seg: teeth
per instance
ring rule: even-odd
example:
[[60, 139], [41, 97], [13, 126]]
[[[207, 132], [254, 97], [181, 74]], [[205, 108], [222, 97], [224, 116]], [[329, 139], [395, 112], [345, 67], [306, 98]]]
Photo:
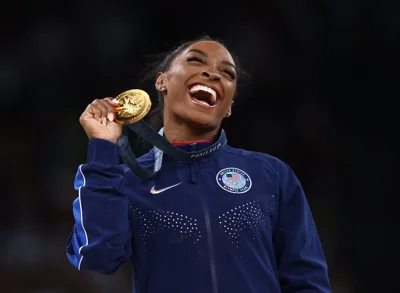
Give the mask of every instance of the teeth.
[[200, 85], [195, 85], [189, 89], [191, 94], [201, 90], [210, 93], [212, 97], [212, 104], [215, 104], [216, 100], [217, 100], [216, 93], [214, 90], [206, 86]]

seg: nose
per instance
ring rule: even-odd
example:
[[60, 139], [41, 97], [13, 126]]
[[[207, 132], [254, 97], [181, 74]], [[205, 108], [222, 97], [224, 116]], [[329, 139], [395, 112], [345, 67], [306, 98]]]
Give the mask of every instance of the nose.
[[207, 71], [203, 71], [201, 74], [202, 77], [208, 79], [209, 79], [213, 81], [219, 81], [221, 78], [222, 77], [218, 74], [213, 72]]

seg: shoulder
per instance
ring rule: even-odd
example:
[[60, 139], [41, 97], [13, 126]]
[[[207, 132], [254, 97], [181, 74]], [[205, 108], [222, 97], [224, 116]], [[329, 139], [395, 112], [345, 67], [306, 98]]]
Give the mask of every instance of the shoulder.
[[237, 156], [234, 160], [238, 161], [240, 157], [245, 163], [243, 164], [251, 164], [250, 168], [258, 173], [275, 180], [278, 184], [286, 190], [293, 188], [301, 187], [301, 183], [293, 170], [287, 163], [280, 159], [272, 155], [265, 153], [258, 152], [235, 148], [229, 146], [227, 149], [227, 153], [232, 156]]
[[287, 173], [285, 172], [291, 171], [290, 167], [281, 159], [270, 154], [242, 149], [229, 146], [227, 146], [226, 151], [229, 155], [235, 156], [243, 159], [253, 165], [253, 167], [267, 168], [270, 172], [279, 177], [283, 173]]

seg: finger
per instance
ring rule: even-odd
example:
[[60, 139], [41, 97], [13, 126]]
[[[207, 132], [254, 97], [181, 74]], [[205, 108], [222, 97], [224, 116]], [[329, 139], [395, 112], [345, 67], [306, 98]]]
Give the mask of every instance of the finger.
[[97, 105], [91, 104], [88, 106], [89, 110], [88, 111], [91, 115], [92, 113], [93, 118], [98, 121], [101, 122], [101, 118], [102, 114], [101, 110], [99, 109]]
[[105, 100], [111, 103], [113, 106], [114, 107], [120, 104], [119, 103], [119, 102], [116, 98], [108, 97], [103, 100]]
[[108, 109], [109, 111], [107, 115], [107, 119], [112, 123], [115, 117], [116, 108], [120, 105], [118, 100], [114, 98], [109, 97], [104, 99], [104, 100], [110, 107]]
[[109, 112], [107, 115], [107, 119], [111, 122], [113, 122], [115, 116], [113, 115], [116, 115], [112, 112]]
[[[111, 123], [113, 121], [115, 116], [113, 114], [116, 110], [115, 106], [115, 102], [113, 98], [104, 98], [103, 100], [97, 101], [98, 104], [104, 106], [107, 112], [104, 116], [104, 112], [102, 112], [102, 123], [105, 125], [107, 125], [107, 121], [108, 119]], [[119, 105], [119, 104], [120, 103], [116, 104]], [[102, 109], [104, 109], [103, 107]]]
[[101, 118], [106, 117], [107, 113], [109, 112], [109, 108], [107, 107], [107, 103], [101, 100], [95, 99], [97, 100], [95, 100], [91, 103], [96, 106], [101, 112]]
[[108, 112], [115, 112], [115, 107], [119, 105], [119, 103], [116, 99], [110, 98], [103, 98], [105, 99], [101, 100], [107, 108], [108, 110]]

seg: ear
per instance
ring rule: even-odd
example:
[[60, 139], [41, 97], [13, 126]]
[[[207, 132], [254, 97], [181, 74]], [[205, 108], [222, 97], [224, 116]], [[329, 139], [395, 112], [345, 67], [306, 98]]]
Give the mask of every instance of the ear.
[[166, 80], [165, 76], [163, 72], [158, 72], [156, 76], [156, 81], [155, 86], [158, 91], [165, 92], [167, 90], [166, 85]]
[[226, 115], [227, 119], [228, 118], [232, 115], [232, 106], [234, 102], [233, 99]]

